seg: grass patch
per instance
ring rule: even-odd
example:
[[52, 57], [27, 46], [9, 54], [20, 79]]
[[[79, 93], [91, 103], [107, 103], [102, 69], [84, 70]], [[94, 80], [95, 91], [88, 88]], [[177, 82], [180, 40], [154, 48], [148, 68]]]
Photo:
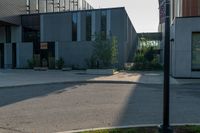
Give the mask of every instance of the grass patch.
[[200, 126], [191, 125], [193, 126], [191, 126], [187, 125], [185, 126], [181, 126], [175, 127], [175, 133], [200, 133]]
[[110, 129], [102, 130], [90, 131], [80, 132], [83, 133], [158, 133], [157, 130], [157, 128], [125, 128], [123, 129]]
[[[89, 131], [79, 132], [82, 133], [159, 133], [158, 130], [158, 128], [156, 127], [152, 127], [148, 128], [130, 128], [114, 129], [107, 129], [103, 130]], [[185, 126], [177, 126], [173, 127], [173, 133], [200, 133], [200, 126], [193, 126], [195, 125], [191, 126], [187, 125]]]

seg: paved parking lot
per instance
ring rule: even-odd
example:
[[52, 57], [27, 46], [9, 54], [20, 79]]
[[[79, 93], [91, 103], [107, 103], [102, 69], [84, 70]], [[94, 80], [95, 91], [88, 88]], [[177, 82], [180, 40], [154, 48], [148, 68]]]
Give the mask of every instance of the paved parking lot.
[[[162, 121], [162, 85], [144, 85], [122, 84], [49, 84], [47, 85], [39, 85], [19, 87], [3, 88], [0, 89], [0, 133], [42, 133], [57, 132], [69, 130], [91, 128], [117, 126], [145, 124], [160, 124]], [[200, 112], [199, 114], [200, 106], [200, 89], [198, 85], [174, 85], [171, 89], [171, 122], [176, 123], [200, 123]]]

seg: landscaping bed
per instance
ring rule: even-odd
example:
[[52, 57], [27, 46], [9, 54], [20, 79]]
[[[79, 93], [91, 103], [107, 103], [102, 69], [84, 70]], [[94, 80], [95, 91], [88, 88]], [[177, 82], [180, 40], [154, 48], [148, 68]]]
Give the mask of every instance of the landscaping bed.
[[[108, 129], [102, 130], [90, 131], [78, 132], [81, 133], [159, 133], [158, 130], [158, 128], [156, 127], [146, 127], [141, 128], [129, 128], [113, 129]], [[189, 126], [185, 125], [187, 126], [177, 126], [173, 127], [173, 133], [200, 133], [200, 126]]]
[[118, 73], [113, 69], [87, 69], [86, 72], [88, 74], [101, 75], [112, 75]]

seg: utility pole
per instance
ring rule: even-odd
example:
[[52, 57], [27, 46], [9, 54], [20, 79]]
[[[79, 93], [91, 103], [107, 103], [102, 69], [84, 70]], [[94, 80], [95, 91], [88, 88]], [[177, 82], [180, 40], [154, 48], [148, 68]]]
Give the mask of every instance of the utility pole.
[[169, 77], [170, 71], [170, 0], [165, 0], [165, 30], [164, 51], [164, 83], [163, 88], [164, 92], [163, 97], [163, 123], [160, 127], [159, 132], [162, 133], [171, 133], [173, 132], [171, 126], [170, 128], [169, 113], [170, 95], [170, 75]]

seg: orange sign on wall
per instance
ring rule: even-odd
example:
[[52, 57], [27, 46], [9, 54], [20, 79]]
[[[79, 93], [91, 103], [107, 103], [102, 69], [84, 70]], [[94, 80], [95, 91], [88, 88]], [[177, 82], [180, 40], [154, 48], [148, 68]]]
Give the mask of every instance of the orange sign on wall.
[[48, 43], [40, 43], [40, 49], [44, 50], [48, 49]]

